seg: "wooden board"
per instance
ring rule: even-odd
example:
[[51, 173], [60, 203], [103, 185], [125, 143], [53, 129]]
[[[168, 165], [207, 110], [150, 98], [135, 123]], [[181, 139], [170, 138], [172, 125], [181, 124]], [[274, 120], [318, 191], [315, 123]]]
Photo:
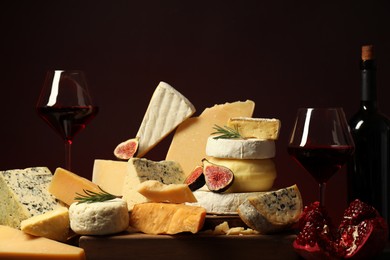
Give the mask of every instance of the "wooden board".
[[298, 255], [294, 252], [292, 245], [295, 235], [291, 234], [263, 235], [230, 236], [222, 235], [218, 236], [205, 234], [183, 234], [170, 236], [168, 235], [149, 235], [138, 233], [130, 233], [126, 232], [113, 236], [81, 236], [79, 240], [79, 246], [84, 249], [88, 260], [111, 259], [111, 260], [120, 259], [182, 259], [189, 260], [193, 259], [200, 260], [211, 259], [215, 260], [220, 259], [237, 259], [241, 260], [248, 259], [299, 259]]

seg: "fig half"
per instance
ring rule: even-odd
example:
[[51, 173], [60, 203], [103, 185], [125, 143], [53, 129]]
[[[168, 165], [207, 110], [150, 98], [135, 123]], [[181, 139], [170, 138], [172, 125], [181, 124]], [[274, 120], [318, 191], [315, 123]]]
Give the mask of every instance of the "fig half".
[[203, 173], [203, 167], [201, 166], [196, 166], [194, 170], [188, 175], [184, 182], [184, 183], [188, 185], [191, 191], [194, 191], [204, 186], [205, 184], [205, 177]]
[[127, 160], [133, 157], [137, 151], [138, 149], [138, 144], [139, 138], [137, 137], [135, 138], [129, 139], [125, 141], [118, 144], [114, 150], [114, 154], [116, 157], [117, 158], [123, 160]]
[[228, 168], [224, 166], [212, 163], [206, 159], [202, 159], [203, 167], [203, 173], [205, 177], [205, 181], [207, 186], [210, 191], [215, 192], [223, 192], [227, 190], [232, 184], [234, 180], [234, 175], [232, 171]]

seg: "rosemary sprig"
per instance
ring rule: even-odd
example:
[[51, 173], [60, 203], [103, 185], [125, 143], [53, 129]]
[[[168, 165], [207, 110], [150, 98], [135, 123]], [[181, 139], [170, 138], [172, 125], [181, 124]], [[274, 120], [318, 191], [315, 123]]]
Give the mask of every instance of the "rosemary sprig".
[[86, 194], [82, 194], [76, 193], [75, 201], [76, 199], [77, 203], [77, 204], [84, 203], [88, 203], [101, 202], [117, 198], [119, 198], [122, 196], [116, 196], [105, 191], [99, 186], [98, 187], [101, 192], [96, 192], [88, 190], [83, 189], [83, 192]]
[[223, 127], [216, 125], [214, 125], [213, 129], [217, 130], [211, 134], [219, 134], [219, 135], [212, 138], [216, 139], [232, 139], [243, 138], [240, 134], [236, 126], [233, 130], [233, 128], [225, 126]]

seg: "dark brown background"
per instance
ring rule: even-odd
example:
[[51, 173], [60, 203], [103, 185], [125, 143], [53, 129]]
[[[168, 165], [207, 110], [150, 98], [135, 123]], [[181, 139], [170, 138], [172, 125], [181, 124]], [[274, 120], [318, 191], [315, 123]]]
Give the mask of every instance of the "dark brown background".
[[[38, 166], [47, 166], [52, 170], [63, 165], [63, 145], [60, 138], [35, 114], [34, 107], [46, 70], [52, 68], [73, 68], [85, 70], [96, 101], [100, 107], [100, 113], [90, 125], [76, 137], [74, 144], [73, 163], [75, 173], [91, 178], [94, 158], [114, 159], [112, 151], [118, 143], [135, 135], [151, 96], [159, 81], [166, 81], [186, 96], [197, 108], [196, 116], [206, 107], [220, 103], [251, 99], [256, 102], [254, 117], [278, 117], [282, 122], [281, 136], [277, 144], [277, 157], [278, 177], [275, 188], [298, 183], [306, 204], [317, 198], [316, 182], [288, 157], [286, 150], [287, 141], [297, 108], [304, 106], [343, 106], [348, 117], [359, 107], [359, 76], [358, 65], [360, 46], [365, 43], [376, 44], [378, 56], [379, 101], [383, 111], [390, 115], [390, 76], [390, 1], [379, 1], [187, 1], [39, 1], [0, 1], [0, 25], [1, 31], [0, 52], [1, 72], [0, 77], [1, 143], [0, 170]], [[346, 205], [346, 174], [342, 171], [328, 182], [328, 205], [330, 213], [337, 217]], [[155, 160], [164, 160], [171, 135], [145, 157]]]

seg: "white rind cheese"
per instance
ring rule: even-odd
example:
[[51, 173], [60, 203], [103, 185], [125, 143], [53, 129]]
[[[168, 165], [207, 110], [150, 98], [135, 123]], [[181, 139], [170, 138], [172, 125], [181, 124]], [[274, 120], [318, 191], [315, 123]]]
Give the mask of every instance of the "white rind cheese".
[[115, 199], [101, 202], [87, 203], [72, 203], [69, 208], [70, 228], [76, 233], [82, 235], [105, 235], [118, 233], [127, 229], [129, 225], [129, 216], [127, 204], [123, 199]]
[[39, 215], [61, 206], [60, 202], [55, 199], [47, 190], [52, 178], [52, 174], [48, 168], [44, 167], [32, 167], [32, 168], [1, 171], [0, 176], [0, 225], [5, 225], [16, 228], [20, 228], [20, 222], [33, 216]]
[[219, 158], [238, 159], [267, 159], [275, 157], [275, 141], [271, 140], [264, 140], [249, 138], [251, 139], [223, 139], [221, 138], [215, 139], [215, 136], [210, 136], [207, 141], [206, 150], [206, 155]]
[[245, 224], [263, 234], [265, 234], [279, 231], [287, 228], [298, 221], [303, 208], [302, 198], [299, 190], [296, 185], [292, 185], [292, 186], [274, 191], [266, 192], [262, 194], [249, 197], [239, 206], [238, 211], [239, 215]]
[[252, 138], [272, 140], [278, 140], [281, 124], [280, 119], [270, 118], [261, 118], [239, 117], [233, 117], [228, 120], [227, 126], [232, 128], [237, 129], [240, 134], [241, 135], [246, 138]]
[[212, 214], [237, 214], [238, 207], [249, 197], [252, 196], [262, 194], [262, 192], [254, 192], [232, 193], [218, 193], [207, 191], [198, 190], [193, 192], [194, 195], [198, 202], [193, 203], [189, 203], [189, 205], [199, 206], [206, 209], [207, 213]]
[[157, 162], [143, 158], [131, 158], [128, 162], [128, 169], [124, 180], [123, 189], [123, 198], [127, 201], [129, 210], [131, 210], [135, 204], [145, 202], [148, 200], [137, 191], [139, 184], [146, 181], [151, 180], [155, 180], [159, 181], [164, 184], [182, 184], [185, 179], [185, 175], [179, 163], [172, 161], [161, 161]]
[[171, 132], [181, 123], [195, 112], [195, 108], [189, 100], [171, 86], [164, 82], [160, 82], [153, 94], [139, 129], [136, 136], [139, 138], [137, 157], [141, 157], [145, 154]]

